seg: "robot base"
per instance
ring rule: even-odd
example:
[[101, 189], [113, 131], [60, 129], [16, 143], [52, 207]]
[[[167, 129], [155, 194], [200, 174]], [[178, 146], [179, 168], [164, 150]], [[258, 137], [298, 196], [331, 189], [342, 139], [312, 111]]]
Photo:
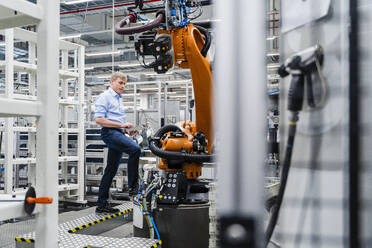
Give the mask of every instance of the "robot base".
[[[154, 214], [154, 220], [158, 229], [162, 243], [162, 248], [205, 248], [209, 246], [209, 203], [204, 204], [197, 204], [165, 205], [159, 205]], [[143, 228], [141, 229], [133, 225], [134, 231], [134, 236], [137, 237], [149, 238], [149, 230], [146, 221], [143, 219]]]

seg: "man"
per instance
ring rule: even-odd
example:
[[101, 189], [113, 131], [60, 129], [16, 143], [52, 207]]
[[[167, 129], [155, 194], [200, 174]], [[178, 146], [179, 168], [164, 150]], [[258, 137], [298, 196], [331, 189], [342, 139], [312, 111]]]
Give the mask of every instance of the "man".
[[128, 184], [130, 197], [136, 194], [137, 189], [138, 171], [139, 158], [141, 151], [140, 147], [131, 139], [124, 134], [125, 130], [134, 127], [131, 123], [126, 122], [126, 116], [123, 108], [121, 105], [122, 94], [127, 80], [125, 75], [119, 72], [114, 72], [111, 77], [110, 88], [98, 96], [95, 102], [95, 120], [97, 124], [102, 126], [101, 133], [102, 140], [104, 141], [108, 148], [107, 166], [106, 167], [100, 183], [96, 213], [114, 213], [120, 210], [110, 207], [108, 203], [109, 190], [113, 179], [117, 172], [122, 154], [124, 152], [129, 155], [127, 168], [128, 172]]

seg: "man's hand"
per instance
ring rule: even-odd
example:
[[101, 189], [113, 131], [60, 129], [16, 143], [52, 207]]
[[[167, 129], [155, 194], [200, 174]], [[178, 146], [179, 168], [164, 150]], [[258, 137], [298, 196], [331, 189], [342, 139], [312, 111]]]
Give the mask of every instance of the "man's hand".
[[133, 131], [129, 131], [128, 134], [131, 136], [133, 136], [139, 132], [136, 130], [131, 130]]
[[121, 128], [127, 128], [128, 129], [133, 128], [133, 125], [130, 123], [125, 123], [121, 125]]

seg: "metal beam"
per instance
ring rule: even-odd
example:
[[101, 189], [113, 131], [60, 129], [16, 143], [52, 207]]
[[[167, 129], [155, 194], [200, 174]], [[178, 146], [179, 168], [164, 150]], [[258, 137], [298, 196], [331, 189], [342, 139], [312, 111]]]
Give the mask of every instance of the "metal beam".
[[0, 98], [0, 117], [5, 117], [26, 116], [40, 116], [42, 112], [42, 106], [40, 102], [34, 102], [18, 100], [8, 99], [4, 98]]
[[230, 1], [216, 1], [215, 8], [216, 18], [223, 20], [217, 24], [216, 42], [219, 53], [215, 73], [217, 94], [216, 96], [217, 130], [219, 134], [220, 154], [218, 154], [219, 209], [221, 225], [221, 247], [249, 247], [253, 248], [262, 247], [263, 199], [263, 176], [266, 140], [265, 127], [266, 110], [265, 101], [266, 97], [265, 92], [266, 79], [265, 74], [265, 21], [266, 17], [265, 8], [265, 1], [259, 0], [235, 0], [233, 5]]
[[25, 0], [0, 0], [0, 29], [4, 29], [39, 23], [38, 22], [42, 19], [43, 13], [43, 9], [39, 6], [35, 4]]
[[40, 23], [37, 28], [38, 33], [37, 37], [38, 65], [37, 77], [38, 81], [38, 99], [43, 103], [43, 115], [38, 118], [37, 142], [36, 191], [39, 196], [48, 196], [54, 199], [52, 204], [40, 207], [40, 213], [36, 219], [36, 237], [37, 247], [43, 248], [58, 247], [58, 234], [57, 230], [58, 224], [58, 105], [59, 67], [59, 34], [60, 18], [59, 16], [60, 0], [38, 0], [38, 5], [47, 11], [44, 12], [43, 19]]

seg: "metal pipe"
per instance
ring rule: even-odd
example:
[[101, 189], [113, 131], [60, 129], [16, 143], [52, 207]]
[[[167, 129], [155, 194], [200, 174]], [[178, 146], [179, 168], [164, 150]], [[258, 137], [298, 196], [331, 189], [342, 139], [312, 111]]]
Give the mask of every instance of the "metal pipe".
[[[84, 12], [96, 11], [99, 10], [112, 8], [112, 5], [108, 5], [110, 6], [104, 6], [88, 9], [81, 9], [72, 11], [62, 12], [61, 11], [60, 15], [64, 15], [73, 14]], [[134, 1], [133, 3], [128, 3], [116, 5], [117, 8], [125, 6], [135, 5]], [[147, 0], [143, 2], [145, 3], [160, 2], [163, 0]]]

